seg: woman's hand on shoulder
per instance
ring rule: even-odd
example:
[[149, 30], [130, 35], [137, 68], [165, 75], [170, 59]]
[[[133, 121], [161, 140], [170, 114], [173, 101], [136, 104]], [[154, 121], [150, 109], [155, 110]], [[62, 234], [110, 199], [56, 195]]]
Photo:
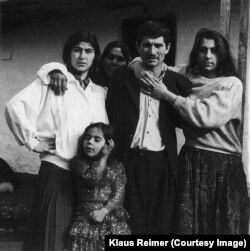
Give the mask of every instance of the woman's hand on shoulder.
[[59, 70], [54, 70], [49, 73], [50, 79], [50, 84], [51, 88], [54, 92], [55, 95], [64, 95], [66, 90], [67, 90], [67, 79], [65, 75]]

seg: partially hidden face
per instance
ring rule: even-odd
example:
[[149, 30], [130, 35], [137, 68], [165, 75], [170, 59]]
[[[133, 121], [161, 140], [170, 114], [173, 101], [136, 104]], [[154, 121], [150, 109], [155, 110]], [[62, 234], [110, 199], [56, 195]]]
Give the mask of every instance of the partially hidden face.
[[104, 146], [106, 142], [102, 131], [98, 128], [94, 127], [89, 129], [84, 140], [83, 141], [83, 146], [84, 152], [87, 156], [92, 157], [94, 157], [98, 155]]
[[109, 54], [104, 58], [103, 63], [103, 68], [105, 72], [108, 76], [110, 76], [119, 68], [127, 67], [126, 66], [126, 59], [123, 54], [121, 48], [117, 47], [110, 50]]
[[80, 43], [76, 45], [72, 48], [71, 55], [71, 64], [72, 68], [79, 72], [83, 72], [82, 73], [89, 71], [93, 63], [95, 56], [95, 51], [91, 44], [86, 42], [80, 42]]
[[217, 67], [219, 62], [215, 41], [212, 39], [208, 39], [204, 38], [201, 43], [198, 50], [198, 65], [201, 72], [206, 75], [211, 75], [211, 77], [213, 77], [217, 75], [217, 71], [218, 71]]
[[150, 69], [158, 66], [162, 64], [164, 60], [166, 55], [169, 51], [170, 47], [170, 44], [166, 45], [163, 36], [156, 38], [144, 37], [140, 44], [141, 45], [137, 45], [137, 50], [141, 57], [143, 64]]

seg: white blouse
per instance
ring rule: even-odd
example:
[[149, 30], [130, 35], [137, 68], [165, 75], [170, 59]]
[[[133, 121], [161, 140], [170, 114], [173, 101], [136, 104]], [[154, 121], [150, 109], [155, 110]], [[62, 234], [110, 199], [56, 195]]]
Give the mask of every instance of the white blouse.
[[[68, 162], [76, 153], [78, 139], [85, 129], [90, 123], [101, 122], [108, 123], [108, 120], [105, 108], [106, 89], [95, 84], [91, 80], [85, 91], [71, 73], [68, 72], [65, 66], [59, 63], [51, 63], [43, 66], [38, 73], [38, 78], [28, 86], [12, 98], [6, 105], [5, 114], [6, 120], [10, 129], [14, 135], [17, 141], [21, 145], [25, 145], [29, 150], [33, 150], [41, 141], [55, 140], [56, 148], [56, 155], [46, 153], [39, 154], [41, 159], [55, 164], [65, 169], [68, 169]], [[56, 96], [48, 85], [49, 81], [48, 72], [54, 69], [59, 69], [64, 73], [68, 81], [67, 90], [64, 95]]]

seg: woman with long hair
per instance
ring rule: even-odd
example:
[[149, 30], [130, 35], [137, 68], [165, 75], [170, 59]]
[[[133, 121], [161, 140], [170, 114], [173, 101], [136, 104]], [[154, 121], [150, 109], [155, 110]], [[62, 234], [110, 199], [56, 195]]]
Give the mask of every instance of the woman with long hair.
[[127, 67], [129, 62], [130, 62], [130, 52], [128, 47], [124, 42], [120, 41], [113, 41], [108, 43], [104, 49], [102, 55], [101, 53], [99, 68], [97, 72], [97, 74], [95, 74], [94, 80], [100, 85], [108, 87], [109, 85], [110, 79], [114, 72], [118, 69]]

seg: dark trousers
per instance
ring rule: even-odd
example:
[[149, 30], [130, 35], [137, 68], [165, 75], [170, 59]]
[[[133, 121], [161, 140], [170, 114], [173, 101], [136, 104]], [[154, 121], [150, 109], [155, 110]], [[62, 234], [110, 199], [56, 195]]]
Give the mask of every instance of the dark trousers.
[[176, 198], [176, 194], [173, 176], [166, 155], [163, 151], [158, 152], [135, 150], [131, 150], [127, 165], [126, 164], [127, 182], [125, 196], [124, 206], [127, 210], [130, 216], [129, 223], [133, 234], [170, 234]]

